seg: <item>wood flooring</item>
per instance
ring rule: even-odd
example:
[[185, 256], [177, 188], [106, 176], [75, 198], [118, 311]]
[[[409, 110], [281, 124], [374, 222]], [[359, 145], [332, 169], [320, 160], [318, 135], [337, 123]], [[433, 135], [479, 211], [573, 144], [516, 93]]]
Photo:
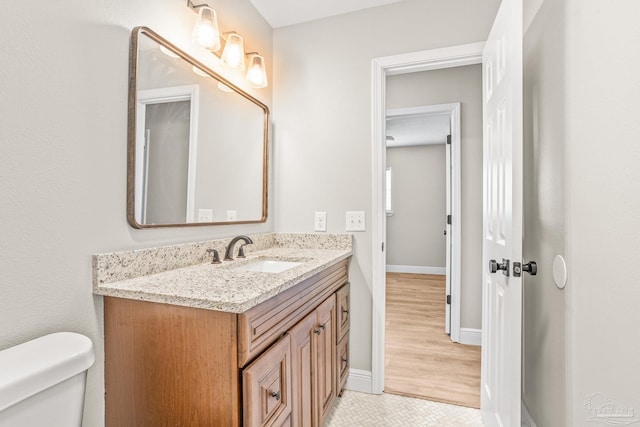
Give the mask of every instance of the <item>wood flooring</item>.
[[480, 347], [453, 343], [445, 332], [445, 276], [401, 273], [387, 273], [386, 295], [385, 356], [385, 392], [475, 408], [480, 407]]

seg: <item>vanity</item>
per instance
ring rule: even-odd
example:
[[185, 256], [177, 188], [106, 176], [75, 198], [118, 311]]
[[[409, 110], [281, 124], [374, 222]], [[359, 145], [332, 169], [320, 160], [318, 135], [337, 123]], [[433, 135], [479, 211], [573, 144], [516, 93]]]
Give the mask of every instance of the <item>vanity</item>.
[[[277, 234], [254, 236], [254, 245], [247, 245], [247, 257], [214, 265], [202, 256], [207, 248], [224, 247], [224, 240], [197, 243], [164, 248], [98, 255], [94, 256], [94, 293], [104, 296], [105, 344], [106, 426], [320, 426], [345, 385], [349, 369], [349, 298], [348, 265], [351, 254], [351, 235]], [[168, 253], [177, 267], [163, 271], [160, 262], [151, 267], [145, 260], [166, 258]], [[269, 263], [287, 268], [279, 272], [267, 272]]]
[[[269, 233], [131, 251], [93, 255], [93, 292], [104, 297], [106, 425], [110, 427], [207, 426], [320, 426], [346, 384], [349, 368], [349, 298], [348, 265], [352, 252], [352, 235]], [[150, 29], [139, 26], [132, 31], [130, 48], [127, 171], [127, 220], [134, 229], [264, 223], [268, 215], [269, 107]], [[246, 243], [233, 250], [238, 238]], [[219, 186], [220, 177], [232, 177]], [[226, 247], [225, 261], [218, 262]]]

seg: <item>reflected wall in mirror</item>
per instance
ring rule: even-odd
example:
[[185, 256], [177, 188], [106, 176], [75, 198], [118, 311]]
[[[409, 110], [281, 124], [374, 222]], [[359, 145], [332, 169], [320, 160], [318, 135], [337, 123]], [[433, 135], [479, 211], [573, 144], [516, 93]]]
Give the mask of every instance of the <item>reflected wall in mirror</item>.
[[138, 27], [132, 31], [130, 60], [128, 150], [127, 215], [129, 223], [136, 228], [163, 227], [264, 222], [267, 216], [268, 135], [269, 112], [268, 107], [171, 44], [148, 28]]

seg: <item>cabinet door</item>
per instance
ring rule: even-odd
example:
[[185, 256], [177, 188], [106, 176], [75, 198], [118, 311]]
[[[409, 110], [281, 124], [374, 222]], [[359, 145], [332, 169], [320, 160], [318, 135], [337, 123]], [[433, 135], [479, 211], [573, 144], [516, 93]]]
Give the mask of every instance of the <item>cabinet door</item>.
[[314, 311], [308, 315], [288, 332], [291, 338], [292, 372], [292, 408], [291, 425], [298, 427], [312, 427], [314, 418], [313, 405], [313, 377], [314, 365], [312, 337], [316, 324], [316, 312]]
[[284, 425], [291, 412], [291, 345], [289, 335], [285, 335], [251, 364], [243, 370], [243, 414], [245, 427], [279, 426]]
[[345, 385], [348, 378], [349, 370], [349, 338], [347, 334], [340, 341], [337, 346], [337, 370], [338, 384], [337, 393], [341, 396]]
[[336, 304], [335, 296], [332, 295], [316, 309], [316, 316], [317, 324], [314, 330], [314, 336], [316, 355], [316, 406], [318, 411], [317, 420], [317, 425], [321, 426], [323, 421], [329, 410], [336, 396], [337, 389], [336, 366], [336, 327], [335, 323], [336, 315]]
[[347, 283], [337, 291], [336, 295], [337, 297], [337, 321], [338, 329], [337, 342], [341, 341], [347, 333], [349, 329], [350, 322], [349, 313], [349, 296], [350, 292], [349, 283]]

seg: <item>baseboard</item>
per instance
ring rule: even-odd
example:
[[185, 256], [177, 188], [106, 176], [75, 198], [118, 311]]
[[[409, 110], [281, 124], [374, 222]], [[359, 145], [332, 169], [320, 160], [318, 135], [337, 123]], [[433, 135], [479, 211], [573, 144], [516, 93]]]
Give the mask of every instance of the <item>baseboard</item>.
[[463, 344], [481, 346], [482, 338], [482, 332], [480, 329], [464, 328], [460, 328], [460, 333], [459, 337], [460, 339], [460, 343]]
[[521, 406], [522, 416], [521, 414], [522, 422], [522, 427], [537, 427], [529, 412], [524, 403], [524, 401], [521, 401]]
[[446, 267], [415, 266], [395, 265], [386, 265], [386, 272], [401, 273], [425, 274], [442, 275], [446, 275]]
[[372, 393], [372, 375], [370, 371], [366, 371], [352, 368], [350, 370], [348, 379], [345, 388], [349, 390], [361, 392], [366, 393]]

